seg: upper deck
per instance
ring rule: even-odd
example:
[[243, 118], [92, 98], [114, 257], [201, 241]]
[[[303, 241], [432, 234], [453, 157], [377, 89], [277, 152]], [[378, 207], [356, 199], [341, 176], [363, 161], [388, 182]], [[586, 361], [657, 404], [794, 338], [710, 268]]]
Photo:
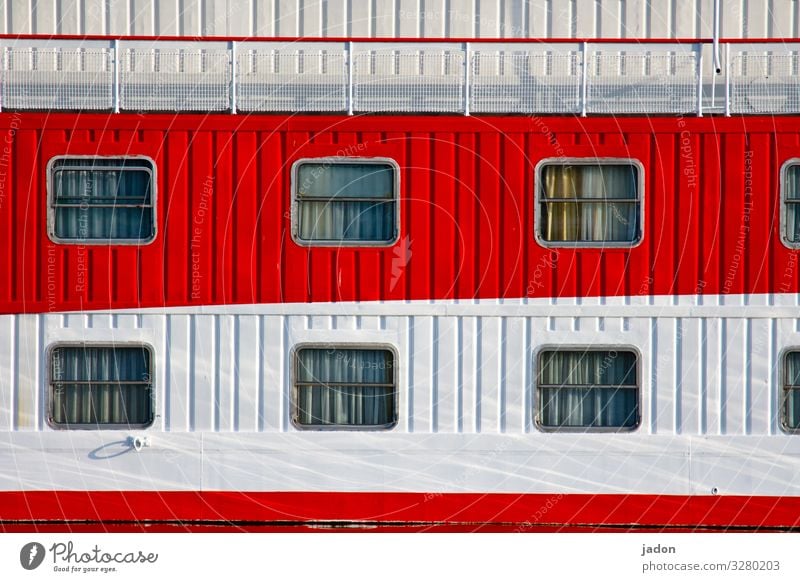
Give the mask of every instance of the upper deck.
[[467, 39], [271, 38], [215, 38], [4, 35], [0, 39], [0, 110], [148, 112], [291, 113], [365, 114], [374, 113], [419, 114], [620, 115], [791, 114], [800, 113], [800, 40], [768, 39], [646, 39]]

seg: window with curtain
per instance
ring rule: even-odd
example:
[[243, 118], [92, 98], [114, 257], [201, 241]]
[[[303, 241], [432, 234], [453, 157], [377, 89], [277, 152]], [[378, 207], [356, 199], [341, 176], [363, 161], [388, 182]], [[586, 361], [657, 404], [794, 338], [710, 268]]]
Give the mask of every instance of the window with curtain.
[[538, 425], [546, 429], [632, 429], [636, 427], [639, 419], [639, 392], [637, 366], [637, 355], [631, 351], [597, 350], [553, 350], [542, 352], [539, 357], [539, 370], [537, 382]]
[[641, 239], [641, 200], [639, 167], [633, 163], [609, 162], [582, 163], [576, 160], [558, 163], [546, 163], [540, 167], [538, 179], [539, 214], [538, 228], [540, 240], [555, 245], [562, 243], [593, 245], [632, 245]]
[[800, 247], [800, 164], [791, 163], [785, 166], [783, 174], [783, 182], [784, 228], [783, 238], [786, 244], [793, 247]]
[[53, 160], [49, 167], [49, 200], [51, 217], [50, 224], [51, 237], [61, 242], [82, 242], [86, 243], [114, 241], [121, 242], [148, 242], [155, 237], [154, 172], [153, 161], [142, 158], [72, 158], [61, 157]]
[[335, 347], [299, 349], [296, 354], [295, 401], [295, 424], [301, 428], [328, 428], [351, 429], [360, 428], [385, 429], [393, 427], [397, 419], [397, 392], [394, 355], [391, 350]]
[[51, 351], [50, 400], [49, 418], [52, 425], [61, 428], [110, 428], [145, 427], [152, 424], [154, 417], [151, 351], [143, 346], [104, 346], [83, 345], [79, 346], [58, 346]]
[[389, 161], [361, 160], [351, 161], [321, 159], [298, 161], [294, 168], [294, 195], [296, 210], [294, 230], [299, 241], [306, 243], [331, 244], [390, 244], [397, 238], [398, 194], [397, 189], [398, 179], [397, 166]]
[[800, 351], [791, 351], [786, 353], [784, 365], [783, 400], [783, 426], [788, 430], [796, 430], [800, 429]]

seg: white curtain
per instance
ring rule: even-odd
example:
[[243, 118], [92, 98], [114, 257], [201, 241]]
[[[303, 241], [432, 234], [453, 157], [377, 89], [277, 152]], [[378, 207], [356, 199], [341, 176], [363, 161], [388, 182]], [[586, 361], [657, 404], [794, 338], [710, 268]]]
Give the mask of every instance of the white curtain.
[[102, 347], [61, 347], [54, 349], [52, 357], [52, 388], [53, 392], [51, 416], [54, 422], [60, 425], [95, 425], [114, 424], [135, 426], [151, 424], [152, 418], [152, 404], [149, 361], [151, 356], [146, 349], [131, 347], [120, 348]]
[[[143, 164], [140, 160], [108, 160], [65, 159], [58, 161], [54, 168], [55, 206], [55, 233], [58, 238], [81, 240], [105, 239], [138, 240], [149, 239], [153, 232], [153, 218], [150, 173], [142, 170]], [[130, 168], [125, 170], [115, 169], [103, 169], [112, 166]]]
[[393, 424], [395, 416], [395, 389], [394, 385], [393, 356], [389, 350], [372, 350], [302, 349], [298, 356], [298, 422], [302, 425], [381, 426]]
[[[599, 242], [631, 242], [636, 240], [639, 228], [639, 204], [637, 200], [637, 169], [630, 165], [584, 165], [566, 166], [550, 165], [543, 168], [542, 228], [543, 238], [548, 241]], [[601, 200], [597, 202], [590, 201], [596, 198]]]
[[786, 183], [784, 184], [785, 200], [794, 200], [798, 202], [794, 203], [786, 203], [786, 240], [790, 242], [800, 242], [800, 166], [791, 166], [787, 169], [786, 176]]
[[539, 380], [539, 414], [541, 423], [547, 427], [634, 427], [638, 415], [638, 398], [636, 384], [636, 355], [630, 352], [583, 351], [551, 351], [542, 353]]
[[298, 191], [299, 235], [301, 239], [311, 241], [390, 241], [394, 238], [395, 216], [394, 168], [387, 164], [338, 163], [304, 163], [298, 169]]
[[800, 428], [800, 352], [789, 352], [786, 357], [786, 375], [785, 386], [787, 391], [786, 395], [785, 410], [785, 423], [788, 428]]

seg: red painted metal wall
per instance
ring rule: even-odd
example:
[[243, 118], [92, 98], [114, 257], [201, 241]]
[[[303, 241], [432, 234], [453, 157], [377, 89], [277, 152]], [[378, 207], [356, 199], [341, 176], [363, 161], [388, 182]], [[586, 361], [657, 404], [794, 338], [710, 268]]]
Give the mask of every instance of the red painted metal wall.
[[800, 526], [800, 501], [797, 497], [709, 495], [470, 493], [438, 493], [406, 492], [384, 493], [361, 492], [107, 491], [2, 491], [0, 495], [0, 531], [97, 531], [160, 531], [170, 526], [189, 531], [202, 531], [203, 527], [213, 526], [218, 531], [258, 531], [266, 527], [271, 531], [289, 531], [306, 526], [349, 526], [347, 532], [359, 528], [385, 528], [458, 531], [682, 531], [797, 531]]
[[[271, 116], [2, 113], [0, 117], [0, 303], [4, 313], [238, 303], [471, 298], [798, 292], [798, 256], [780, 242], [779, 168], [785, 160], [800, 156], [799, 118], [645, 118], [321, 116]], [[390, 248], [309, 248], [296, 245], [290, 235], [290, 167], [297, 158], [325, 155], [393, 157], [401, 167], [401, 242]], [[156, 160], [158, 175], [158, 235], [153, 243], [142, 247], [57, 245], [48, 239], [46, 224], [46, 165], [51, 156], [143, 154]], [[545, 249], [534, 238], [534, 168], [541, 159], [557, 157], [631, 157], [645, 165], [643, 244], [631, 249]]]

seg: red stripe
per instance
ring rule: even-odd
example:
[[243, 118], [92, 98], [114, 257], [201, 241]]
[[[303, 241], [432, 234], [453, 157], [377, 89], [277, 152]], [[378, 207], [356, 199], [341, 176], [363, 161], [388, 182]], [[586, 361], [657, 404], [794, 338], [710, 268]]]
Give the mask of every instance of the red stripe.
[[69, 529], [75, 526], [87, 528], [131, 524], [143, 527], [150, 521], [157, 526], [205, 526], [293, 528], [297, 526], [347, 524], [358, 526], [475, 528], [480, 527], [523, 530], [544, 528], [671, 529], [796, 529], [800, 523], [800, 497], [694, 496], [552, 494], [450, 493], [242, 492], [106, 492], [38, 491], [0, 493], [0, 524], [4, 528], [44, 527]]

